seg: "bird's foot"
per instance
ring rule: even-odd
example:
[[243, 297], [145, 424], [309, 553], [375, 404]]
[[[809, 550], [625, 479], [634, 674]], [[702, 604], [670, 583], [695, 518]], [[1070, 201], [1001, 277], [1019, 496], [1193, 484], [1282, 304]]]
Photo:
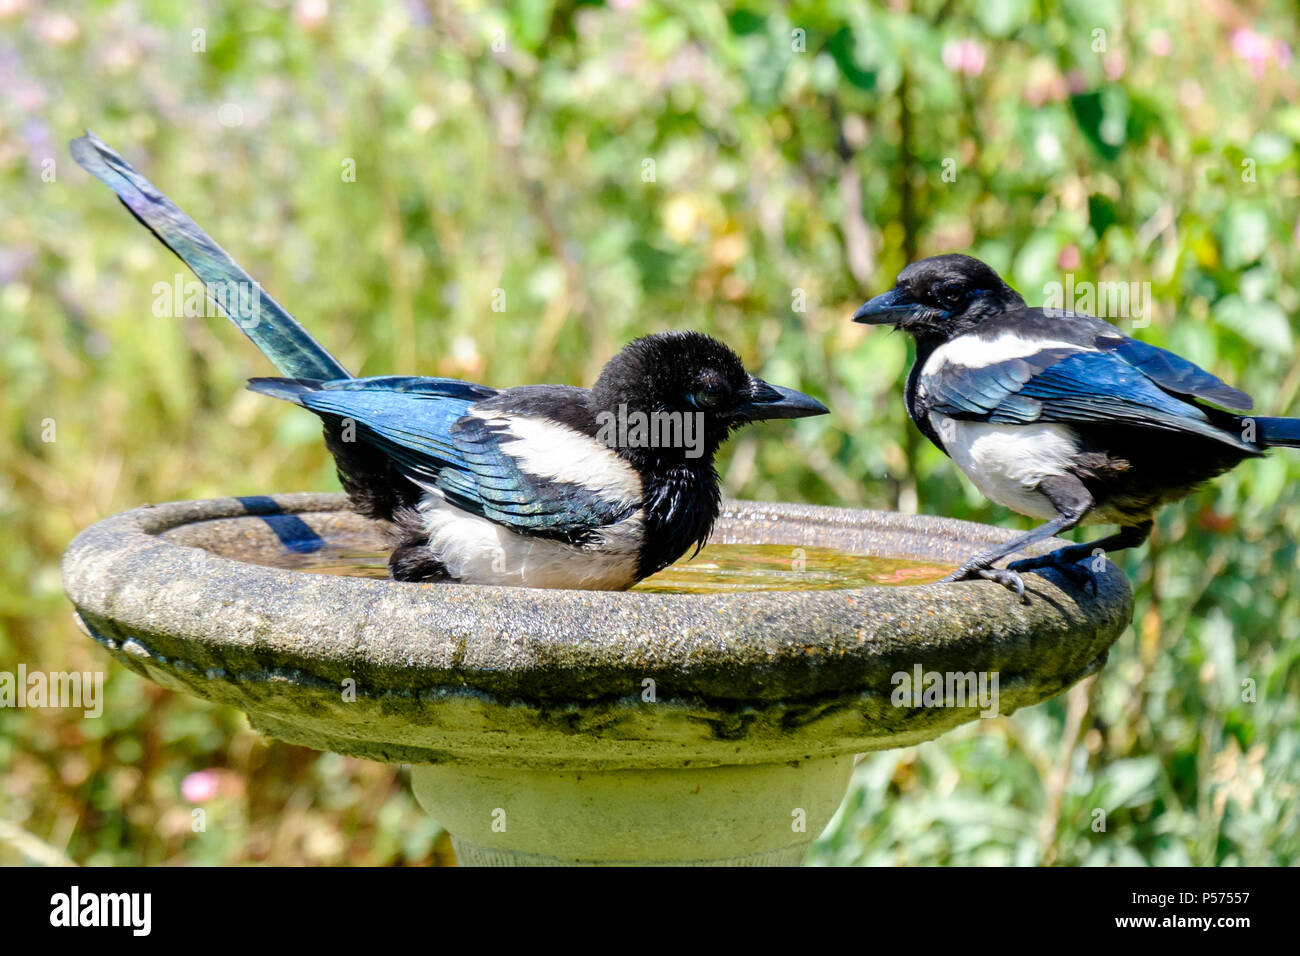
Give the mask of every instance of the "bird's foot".
[[1090, 593], [1095, 594], [1097, 590], [1096, 580], [1090, 570], [1081, 561], [1072, 561], [1058, 551], [1035, 557], [1019, 560], [1008, 565], [1008, 569], [1014, 572], [1026, 572], [1047, 569], [1055, 570], [1075, 586], [1084, 589]]
[[982, 569], [977, 572], [981, 578], [993, 581], [1015, 592], [1018, 600], [1023, 604], [1028, 604], [1029, 600], [1025, 595], [1025, 585], [1021, 575], [1013, 569]]
[[1021, 603], [1028, 604], [1029, 602], [1025, 595], [1025, 586], [1021, 575], [1013, 570], [982, 567], [963, 566], [942, 579], [940, 583], [947, 583], [965, 580], [980, 579], [994, 581], [1015, 592], [1017, 598]]

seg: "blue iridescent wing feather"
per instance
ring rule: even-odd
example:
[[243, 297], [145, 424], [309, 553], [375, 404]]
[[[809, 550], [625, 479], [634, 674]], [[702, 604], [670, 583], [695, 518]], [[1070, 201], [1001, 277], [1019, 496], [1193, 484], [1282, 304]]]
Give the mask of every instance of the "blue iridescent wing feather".
[[973, 368], [948, 362], [920, 380], [930, 409], [951, 417], [1010, 424], [1052, 422], [1072, 424], [1117, 423], [1193, 433], [1239, 445], [1239, 437], [1216, 424], [1204, 409], [1180, 396], [1199, 397], [1221, 404], [1250, 405], [1250, 398], [1173, 354], [1125, 338], [1117, 348], [1084, 351], [1055, 347], [1031, 355]]
[[450, 379], [388, 376], [324, 382], [268, 378], [251, 380], [252, 390], [297, 403], [317, 413], [355, 423], [357, 439], [372, 444], [390, 456], [410, 479], [442, 496], [457, 507], [522, 533], [575, 540], [594, 530], [627, 517], [636, 503], [611, 501], [579, 483], [558, 481], [529, 472], [511, 449], [519, 439], [508, 431], [509, 414], [501, 413], [489, 418], [468, 414], [475, 404], [501, 394], [494, 389]]

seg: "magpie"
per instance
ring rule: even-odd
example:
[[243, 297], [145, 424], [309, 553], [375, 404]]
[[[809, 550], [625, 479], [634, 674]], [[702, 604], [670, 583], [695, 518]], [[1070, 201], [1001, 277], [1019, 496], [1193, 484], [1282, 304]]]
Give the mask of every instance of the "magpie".
[[[917, 355], [906, 382], [905, 408], [922, 433], [957, 464], [987, 499], [1046, 523], [1025, 534], [973, 557], [944, 580], [980, 577], [1001, 582], [1024, 600], [1023, 572], [1050, 567], [1087, 585], [1093, 578], [1078, 562], [1092, 555], [1138, 546], [1148, 538], [1155, 510], [1270, 447], [1300, 447], [1300, 419], [1248, 416], [1253, 399], [1176, 354], [1131, 338], [1094, 316], [1065, 310], [1032, 308], [986, 264], [968, 255], [950, 254], [921, 259], [902, 269], [893, 288], [865, 303], [853, 316], [854, 322], [890, 325], [912, 335]], [[992, 565], [1031, 544], [1083, 524], [1118, 524], [1117, 533], [996, 568]]]
[[72, 156], [89, 172], [111, 188], [131, 213], [196, 273], [223, 312], [256, 344], [284, 377], [251, 379], [251, 390], [303, 406], [323, 419], [325, 442], [355, 511], [390, 524], [396, 536], [388, 567], [394, 580], [622, 590], [703, 546], [720, 511], [720, 487], [713, 456], [732, 430], [751, 422], [826, 414], [824, 405], [798, 391], [768, 384], [747, 372], [737, 355], [722, 342], [697, 332], [666, 332], [637, 338], [607, 362], [592, 389], [542, 384], [501, 389], [444, 378], [393, 376], [355, 378], [190, 218], [107, 145], [89, 133], [71, 143]]

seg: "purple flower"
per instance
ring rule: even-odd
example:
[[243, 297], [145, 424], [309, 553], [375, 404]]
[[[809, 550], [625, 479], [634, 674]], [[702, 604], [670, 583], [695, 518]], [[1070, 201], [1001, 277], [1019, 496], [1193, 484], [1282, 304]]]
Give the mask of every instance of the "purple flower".
[[29, 245], [18, 247], [0, 247], [0, 284], [7, 284], [14, 283], [20, 280], [37, 256], [34, 247]]

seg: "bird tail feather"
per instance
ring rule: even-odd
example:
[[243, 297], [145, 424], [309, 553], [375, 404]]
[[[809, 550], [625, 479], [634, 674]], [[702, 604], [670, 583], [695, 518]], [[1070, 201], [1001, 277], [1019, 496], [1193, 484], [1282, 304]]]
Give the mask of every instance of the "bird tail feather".
[[1300, 418], [1272, 417], [1257, 417], [1246, 421], [1254, 421], [1257, 432], [1257, 443], [1268, 447], [1293, 447], [1300, 448]]
[[303, 406], [303, 396], [308, 393], [319, 390], [320, 382], [315, 380], [287, 378], [258, 377], [247, 380], [247, 388], [252, 391]]
[[213, 302], [248, 337], [284, 375], [304, 379], [332, 380], [350, 378], [349, 372], [214, 241], [205, 231], [112, 149], [87, 130], [86, 135], [70, 142], [70, 151], [76, 162], [114, 191], [129, 211], [200, 278]]

